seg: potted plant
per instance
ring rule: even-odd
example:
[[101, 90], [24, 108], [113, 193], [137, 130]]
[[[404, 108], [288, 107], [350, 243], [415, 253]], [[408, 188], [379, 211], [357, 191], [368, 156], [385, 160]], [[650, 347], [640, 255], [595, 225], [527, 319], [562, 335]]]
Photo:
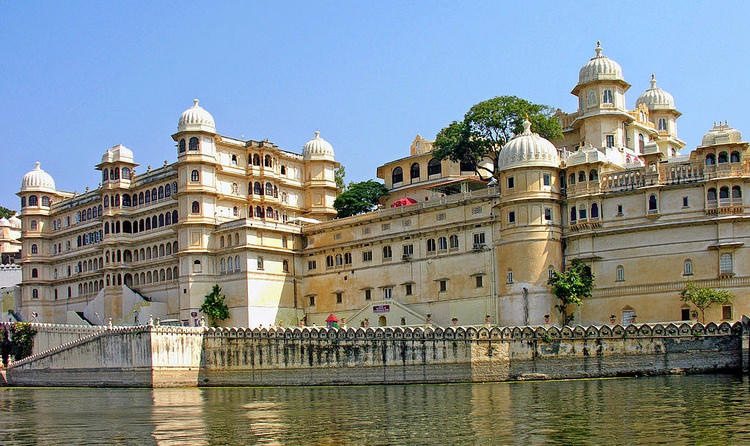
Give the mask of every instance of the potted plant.
[[614, 325], [616, 321], [616, 316], [613, 314], [611, 314], [609, 318], [610, 320], [610, 324]]
[[549, 314], [545, 314], [544, 317], [544, 321], [545, 325], [549, 324], [550, 316]]
[[431, 313], [427, 313], [426, 316], [426, 323], [429, 324], [431, 323]]
[[453, 325], [456, 326], [458, 321], [458, 318], [457, 317], [453, 317], [451, 320]]
[[364, 318], [364, 324], [365, 328], [368, 328], [369, 326], [369, 318]]
[[486, 314], [485, 317], [485, 324], [489, 325], [490, 323], [490, 318], [491, 318], [490, 314]]

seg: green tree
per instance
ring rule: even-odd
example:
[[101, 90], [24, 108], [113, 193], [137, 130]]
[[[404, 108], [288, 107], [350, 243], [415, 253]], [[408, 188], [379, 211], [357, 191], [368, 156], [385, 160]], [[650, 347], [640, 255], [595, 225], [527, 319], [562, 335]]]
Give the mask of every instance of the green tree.
[[16, 322], [10, 326], [11, 338], [12, 342], [11, 351], [15, 361], [18, 361], [32, 355], [34, 340], [34, 338], [37, 332], [28, 322]]
[[346, 190], [345, 177], [346, 172], [345, 171], [345, 167], [341, 164], [334, 172], [334, 176], [337, 187], [343, 192]]
[[350, 183], [346, 190], [336, 198], [333, 204], [338, 213], [339, 218], [347, 217], [375, 210], [379, 203], [380, 198], [388, 195], [388, 189], [382, 184], [373, 180], [356, 183]]
[[224, 301], [226, 297], [221, 292], [221, 287], [217, 284], [215, 284], [212, 289], [211, 293], [205, 296], [205, 300], [201, 307], [201, 312], [208, 317], [209, 320], [212, 325], [217, 325], [218, 322], [229, 318], [230, 316], [228, 307]]
[[10, 209], [0, 206], [0, 218], [9, 218], [13, 216], [16, 212]]
[[[523, 132], [523, 120], [528, 117], [532, 125], [532, 130], [545, 138], [552, 140], [560, 138], [562, 134], [558, 120], [553, 115], [554, 111], [550, 106], [536, 104], [514, 96], [500, 96], [479, 103], [471, 107], [464, 117], [463, 121], [454, 121], [438, 133], [434, 145], [433, 155], [439, 159], [447, 158], [455, 162], [461, 162], [473, 165], [476, 173], [483, 179], [487, 179], [497, 174], [498, 158], [503, 146], [515, 135]], [[481, 165], [483, 161], [489, 161], [490, 167]]]
[[701, 314], [701, 322], [705, 324], [705, 310], [715, 304], [727, 304], [733, 302], [734, 295], [725, 290], [720, 290], [704, 287], [699, 287], [689, 280], [679, 293], [682, 301], [693, 305], [699, 309]]
[[554, 271], [553, 276], [548, 280], [548, 284], [552, 286], [553, 292], [560, 302], [555, 308], [561, 313], [563, 325], [564, 326], [573, 320], [573, 314], [567, 312], [570, 305], [581, 306], [583, 299], [591, 297], [594, 281], [594, 276], [589, 266], [583, 263], [578, 259], [573, 259], [569, 268], [563, 272]]

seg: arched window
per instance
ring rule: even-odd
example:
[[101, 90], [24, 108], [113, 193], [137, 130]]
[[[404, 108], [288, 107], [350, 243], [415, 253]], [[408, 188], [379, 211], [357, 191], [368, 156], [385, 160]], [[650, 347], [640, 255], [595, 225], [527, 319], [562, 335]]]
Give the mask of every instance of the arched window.
[[157, 196], [158, 194], [158, 199], [160, 199], [164, 198], [164, 188], [163, 186], [159, 186]]
[[668, 131], [668, 122], [666, 118], [659, 118], [658, 121], [658, 130], [661, 131]]
[[164, 196], [167, 197], [171, 196], [172, 189], [171, 188], [171, 183], [170, 185], [169, 183], [164, 186]]
[[272, 196], [273, 194], [273, 185], [269, 182], [268, 181], [265, 185], [265, 194], [268, 196]]
[[582, 171], [578, 172], [578, 182], [580, 183], [582, 182], [586, 182], [586, 173], [585, 171]]
[[343, 265], [343, 256], [340, 254], [336, 254], [335, 257], [335, 264], [337, 267]]
[[281, 165], [280, 168], [280, 174], [282, 175], [286, 175], [286, 167], [285, 165]]
[[171, 219], [171, 214], [170, 212], [166, 212], [164, 218], [165, 216], [165, 225], [170, 225], [172, 224]]
[[234, 206], [232, 212], [235, 217], [239, 216], [239, 208], [236, 206]]
[[705, 160], [705, 164], [708, 165], [715, 165], [716, 163], [716, 158], [714, 154], [707, 154]]
[[114, 180], [118, 180], [120, 176], [119, 173], [119, 169], [115, 168], [114, 171], [114, 176], [112, 177]]
[[164, 214], [160, 214], [158, 217], [158, 221], [159, 225], [157, 226], [162, 227], [163, 227], [165, 223], [164, 220]]
[[199, 149], [199, 141], [197, 137], [191, 137], [189, 141], [189, 150], [194, 151], [200, 150]]
[[231, 188], [231, 193], [237, 195], [239, 194], [239, 187], [237, 183], [232, 183]]
[[26, 197], [21, 197], [21, 207], [23, 208], [27, 206], [27, 201]]
[[29, 198], [29, 206], [38, 206], [38, 197], [34, 195], [31, 195]]
[[238, 255], [237, 254], [234, 258], [235, 268], [236, 271], [240, 271], [240, 259]]
[[657, 210], [657, 200], [655, 195], [651, 194], [649, 197], [648, 202], [648, 208], [649, 212], [656, 212]]
[[721, 186], [719, 193], [719, 198], [722, 199], [728, 199], [729, 197], [729, 188], [726, 186], [722, 187]]
[[38, 278], [38, 270], [37, 268], [33, 268], [31, 272], [31, 274], [32, 278]]
[[274, 217], [274, 213], [272, 208], [271, 207], [267, 207], [266, 209], [266, 213], [265, 217], [269, 219], [275, 218]]
[[384, 246], [382, 250], [383, 254], [383, 259], [391, 259], [392, 257], [392, 250], [391, 246], [387, 245], [388, 246]]
[[38, 254], [38, 248], [37, 244], [32, 244], [31, 247], [31, 254]]
[[179, 153], [182, 153], [186, 151], [186, 143], [184, 138], [179, 141]]
[[226, 265], [225, 260], [223, 257], [220, 261], [220, 272], [223, 273], [224, 273], [226, 269]]
[[254, 154], [252, 160], [253, 160], [252, 164], [255, 166], [260, 166], [260, 157], [258, 154]]
[[640, 153], [643, 153], [644, 148], [645, 144], [645, 139], [643, 134], [639, 134], [638, 136], [638, 140]]
[[200, 205], [198, 201], [194, 201], [192, 204], [192, 207], [191, 212], [194, 214], [196, 214], [200, 212]]
[[731, 154], [730, 158], [730, 162], [732, 163], [736, 163], [740, 162], [741, 159], [740, 154], [738, 151], [733, 151]]
[[575, 174], [573, 173], [572, 172], [569, 176], [568, 181], [568, 185], [572, 185], [575, 184]]
[[193, 170], [191, 173], [191, 182], [196, 182], [200, 181], [200, 177], [199, 172], [198, 170]]
[[716, 201], [717, 197], [715, 188], [709, 188], [707, 192], [707, 200], [710, 201]]
[[[37, 299], [39, 298], [39, 294], [38, 289], [32, 289], [32, 299]], [[80, 295], [80, 291], [79, 289], [79, 293]], [[79, 286], [80, 288], [80, 283]]]
[[442, 236], [438, 238], [438, 250], [446, 250], [447, 248], [447, 241], [446, 237]]
[[587, 217], [587, 209], [585, 205], [580, 205], [579, 208], [579, 219], [586, 219]]
[[125, 193], [122, 197], [122, 201], [123, 207], [130, 207], [131, 204], [130, 199], [130, 195], [126, 194]]
[[392, 183], [399, 183], [403, 182], [403, 171], [401, 167], [397, 167], [393, 169], [392, 174]]
[[263, 187], [261, 183], [259, 182], [255, 182], [254, 187], [254, 193], [257, 195], [263, 195]]
[[624, 270], [623, 266], [619, 265], [618, 265], [616, 269], [616, 281], [620, 282], [625, 280], [624, 277]]
[[270, 155], [266, 155], [264, 158], [264, 166], [267, 167], [272, 167], [272, 159]]
[[435, 253], [436, 249], [436, 244], [435, 239], [430, 238], [430, 239], [427, 240], [427, 252], [430, 253]]
[[686, 275], [691, 275], [693, 274], [693, 270], [692, 263], [691, 259], [686, 259], [684, 262], [684, 269], [683, 274]]
[[597, 203], [593, 203], [591, 206], [591, 217], [592, 219], [596, 219], [599, 218], [599, 210], [598, 205]]
[[733, 200], [737, 199], [741, 199], [742, 195], [742, 192], [740, 186], [733, 186], [732, 189], [732, 198]]
[[441, 174], [442, 169], [441, 162], [441, 161], [435, 158], [433, 158], [429, 160], [428, 165], [428, 175], [434, 175]]
[[263, 257], [258, 257], [257, 260], [257, 269], [260, 270], [264, 270], [264, 261]]
[[150, 230], [151, 228], [151, 220], [150, 218], [146, 218], [145, 221], [145, 230]]
[[351, 265], [352, 263], [352, 257], [351, 253], [348, 252], [344, 254], [344, 264], [347, 265]]
[[42, 201], [41, 199], [42, 205], [42, 206], [47, 207], [51, 206], [50, 205], [50, 200], [48, 196], [42, 196]]
[[326, 258], [326, 266], [327, 268], [331, 268], [335, 265], [334, 264], [333, 256], [329, 255]]
[[177, 224], [178, 222], [178, 215], [177, 210], [173, 210], [172, 213], [172, 224]]
[[587, 107], [591, 107], [596, 105], [597, 103], [597, 96], [595, 91], [593, 90], [589, 90], [587, 94]]
[[613, 93], [611, 89], [605, 89], [603, 92], [602, 103], [605, 104], [613, 104], [614, 100], [613, 99]]
[[577, 212], [576, 207], [572, 207], [571, 210], [570, 214], [570, 218], [571, 222], [575, 222], [577, 219]]
[[109, 173], [108, 169], [104, 169], [103, 172], [103, 181], [108, 181], [109, 179]]
[[155, 188], [153, 188], [151, 192], [151, 200], [155, 202], [156, 200], [157, 202], [157, 189]]
[[418, 163], [414, 163], [411, 165], [410, 172], [410, 180], [419, 179], [420, 175], [420, 167]]
[[125, 179], [130, 179], [130, 169], [127, 167], [123, 167], [122, 170], [122, 178]]
[[598, 181], [598, 172], [596, 169], [592, 169], [589, 173], [589, 181]]
[[38, 224], [36, 220], [32, 220], [30, 223], [30, 230], [34, 231], [37, 230], [38, 226]]
[[458, 249], [459, 247], [459, 241], [458, 236], [454, 234], [449, 237], [450, 247], [450, 249]]
[[282, 268], [283, 272], [289, 272], [289, 261], [287, 260], [283, 260], [282, 264]]
[[718, 159], [718, 163], [727, 163], [728, 161], [728, 153], [723, 151], [719, 153]]
[[231, 158], [231, 163], [234, 167], [235, 166], [238, 164], [237, 156], [236, 155], [232, 155]]

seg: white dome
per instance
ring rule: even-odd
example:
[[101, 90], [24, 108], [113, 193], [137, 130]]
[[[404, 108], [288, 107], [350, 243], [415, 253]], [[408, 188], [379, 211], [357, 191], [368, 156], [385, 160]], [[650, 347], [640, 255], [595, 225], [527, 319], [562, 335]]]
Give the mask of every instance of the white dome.
[[660, 88], [656, 87], [656, 82], [655, 77], [652, 73], [651, 82], [651, 87], [642, 94], [636, 101], [636, 109], [640, 104], [644, 104], [651, 110], [659, 109], [674, 110], [675, 108], [673, 96]]
[[317, 131], [315, 133], [315, 137], [307, 142], [303, 147], [302, 154], [304, 159], [328, 159], [333, 160], [334, 156], [334, 151], [331, 144], [319, 136], [321, 132]]
[[102, 163], [113, 162], [122, 162], [133, 163], [133, 152], [129, 149], [121, 144], [119, 144], [106, 151], [102, 158]]
[[50, 175], [40, 168], [40, 163], [36, 161], [36, 167], [32, 170], [23, 176], [21, 188], [21, 192], [33, 190], [36, 191], [44, 191], [55, 192], [55, 183], [53, 179]]
[[596, 55], [580, 69], [578, 85], [582, 85], [591, 82], [599, 80], [615, 80], [624, 81], [621, 68], [619, 64], [611, 59], [602, 55], [602, 49], [599, 42], [597, 42]]
[[9, 220], [10, 224], [13, 229], [21, 229], [21, 225], [22, 223], [20, 219], [15, 215], [13, 215]]
[[725, 120], [724, 124], [715, 122], [711, 130], [703, 136], [701, 145], [706, 146], [742, 142], [742, 136], [739, 131], [729, 126]]
[[0, 227], [11, 227], [9, 220], [3, 217], [1, 218], [0, 219]]
[[178, 124], [178, 132], [189, 131], [206, 131], [214, 133], [216, 132], [214, 119], [210, 113], [198, 105], [199, 101], [198, 99], [194, 99], [194, 105], [181, 114]]
[[528, 120], [524, 120], [524, 131], [510, 140], [501, 150], [498, 160], [498, 169], [501, 170], [520, 167], [539, 167], [543, 166], [548, 167], [558, 168], [560, 163], [558, 152], [556, 148], [551, 142], [535, 133], [530, 132], [531, 124]]

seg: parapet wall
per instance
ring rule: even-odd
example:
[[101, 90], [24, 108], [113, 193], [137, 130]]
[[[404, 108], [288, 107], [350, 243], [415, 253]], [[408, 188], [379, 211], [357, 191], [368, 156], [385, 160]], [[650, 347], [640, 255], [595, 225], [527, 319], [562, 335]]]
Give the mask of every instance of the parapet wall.
[[7, 382], [12, 385], [196, 386], [260, 385], [371, 384], [431, 382], [471, 382], [616, 376], [641, 374], [694, 373], [722, 370], [742, 370], [744, 324], [721, 324], [643, 325], [588, 327], [451, 327], [447, 328], [417, 327], [338, 329], [310, 328], [264, 329], [156, 327], [149, 326], [106, 329], [12, 364], [7, 371]]

